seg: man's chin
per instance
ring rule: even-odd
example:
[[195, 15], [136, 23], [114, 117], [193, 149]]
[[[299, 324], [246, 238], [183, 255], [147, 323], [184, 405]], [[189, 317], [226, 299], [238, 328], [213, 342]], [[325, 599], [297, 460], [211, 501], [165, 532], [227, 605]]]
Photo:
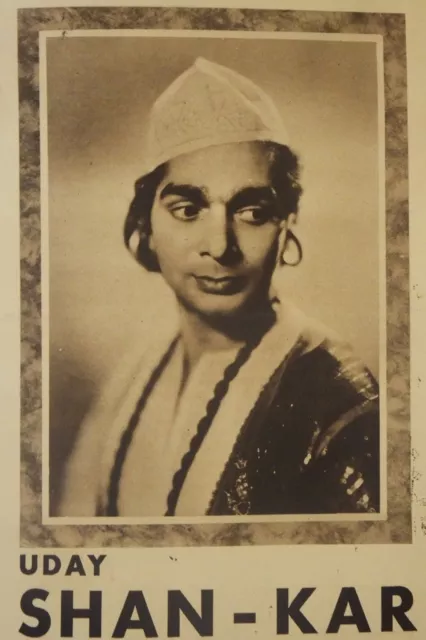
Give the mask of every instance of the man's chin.
[[237, 295], [218, 295], [210, 294], [202, 297], [202, 299], [193, 300], [180, 300], [181, 304], [189, 311], [201, 317], [205, 317], [207, 320], [217, 318], [217, 319], [234, 318], [244, 312], [247, 306], [247, 301], [245, 296]]
[[244, 295], [238, 294], [230, 296], [209, 295], [205, 296], [201, 299], [181, 301], [184, 307], [191, 312], [210, 323], [218, 322], [222, 323], [227, 321], [234, 322], [239, 319], [243, 319], [247, 314], [259, 312], [264, 306], [260, 300], [266, 301], [270, 297], [266, 294], [262, 296], [256, 295], [248, 295]]
[[213, 305], [209, 306], [195, 307], [194, 306], [193, 311], [202, 318], [204, 317], [207, 320], [215, 320], [213, 319], [222, 320], [229, 319], [231, 320], [243, 315], [245, 311], [245, 305]]

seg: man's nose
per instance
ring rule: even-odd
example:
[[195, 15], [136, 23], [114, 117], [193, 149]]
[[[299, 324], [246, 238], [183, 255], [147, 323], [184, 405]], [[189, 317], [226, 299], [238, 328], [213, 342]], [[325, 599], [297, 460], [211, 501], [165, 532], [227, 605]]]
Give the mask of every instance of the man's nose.
[[219, 203], [211, 206], [208, 216], [206, 218], [207, 223], [205, 229], [205, 234], [203, 240], [204, 253], [208, 253], [214, 260], [220, 260], [226, 255], [232, 241], [232, 235], [231, 222], [224, 204]]

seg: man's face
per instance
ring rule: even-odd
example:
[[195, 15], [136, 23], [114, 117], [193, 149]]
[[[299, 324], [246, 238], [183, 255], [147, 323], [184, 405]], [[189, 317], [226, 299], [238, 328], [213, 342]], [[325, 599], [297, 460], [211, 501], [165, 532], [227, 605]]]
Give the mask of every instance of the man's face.
[[279, 234], [285, 224], [277, 216], [278, 203], [269, 178], [269, 162], [262, 147], [255, 143], [234, 143], [215, 146], [175, 158], [169, 163], [168, 170], [157, 190], [151, 214], [151, 247], [156, 253], [163, 276], [183, 306], [204, 316], [229, 316], [237, 314], [251, 304], [261, 303], [266, 299], [275, 265]]

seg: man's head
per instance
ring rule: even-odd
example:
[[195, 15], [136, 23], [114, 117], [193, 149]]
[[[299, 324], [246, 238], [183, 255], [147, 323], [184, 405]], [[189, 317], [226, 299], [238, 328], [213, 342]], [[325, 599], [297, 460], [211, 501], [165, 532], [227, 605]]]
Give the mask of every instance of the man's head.
[[137, 183], [135, 196], [125, 223], [125, 239], [127, 246], [136, 238], [135, 254], [139, 262], [149, 270], [160, 271], [182, 304], [208, 314], [232, 313], [242, 307], [266, 295], [275, 266], [280, 235], [286, 232], [289, 216], [297, 213], [301, 189], [298, 179], [298, 162], [296, 156], [287, 148], [270, 143], [252, 142], [215, 146], [178, 157], [163, 165]]
[[[204, 61], [198, 62], [172, 84], [154, 105], [149, 137], [150, 143], [146, 167], [150, 170], [136, 184], [136, 192], [126, 220], [124, 232], [126, 245], [132, 247], [137, 258], [148, 270], [161, 272], [183, 306], [205, 315], [232, 315], [251, 304], [256, 304], [267, 295], [276, 260], [280, 237], [285, 236], [290, 215], [297, 215], [300, 192], [298, 159], [286, 144], [287, 136], [270, 99], [252, 83], [231, 71]], [[165, 133], [173, 122], [173, 132], [167, 137]]]

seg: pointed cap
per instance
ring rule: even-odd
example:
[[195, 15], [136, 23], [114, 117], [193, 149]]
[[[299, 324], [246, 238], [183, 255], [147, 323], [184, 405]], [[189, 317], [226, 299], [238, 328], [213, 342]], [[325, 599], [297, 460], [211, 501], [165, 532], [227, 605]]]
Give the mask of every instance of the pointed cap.
[[269, 96], [253, 82], [233, 70], [199, 57], [192, 66], [175, 79], [156, 101], [151, 110], [148, 123], [143, 174], [149, 173], [161, 164], [177, 156], [199, 150], [210, 146], [235, 142], [262, 141], [271, 141], [284, 145], [288, 145], [288, 136], [278, 110]]

